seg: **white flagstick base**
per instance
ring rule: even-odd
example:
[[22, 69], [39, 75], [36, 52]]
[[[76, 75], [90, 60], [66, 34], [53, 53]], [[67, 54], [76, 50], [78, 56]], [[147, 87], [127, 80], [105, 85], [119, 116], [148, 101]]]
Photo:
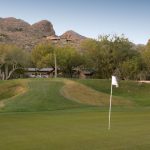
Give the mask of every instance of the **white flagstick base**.
[[112, 89], [113, 87], [111, 82], [111, 88], [110, 99], [109, 112], [109, 117], [108, 130], [110, 130], [110, 126], [111, 118], [111, 111], [112, 99]]

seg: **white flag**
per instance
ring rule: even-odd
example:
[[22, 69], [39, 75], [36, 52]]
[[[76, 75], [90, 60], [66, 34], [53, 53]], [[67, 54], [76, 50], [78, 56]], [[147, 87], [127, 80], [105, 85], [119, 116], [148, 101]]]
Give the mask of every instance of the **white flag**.
[[119, 87], [116, 77], [117, 76], [112, 76], [112, 85], [116, 85], [114, 86]]

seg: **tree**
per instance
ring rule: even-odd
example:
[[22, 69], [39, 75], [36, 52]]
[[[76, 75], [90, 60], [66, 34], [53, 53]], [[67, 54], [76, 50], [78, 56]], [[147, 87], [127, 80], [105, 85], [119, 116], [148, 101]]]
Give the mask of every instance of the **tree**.
[[150, 42], [149, 40], [146, 46], [141, 46], [137, 48], [140, 49], [139, 51], [141, 55], [142, 59], [143, 66], [142, 75], [142, 77], [143, 75], [145, 79], [150, 79], [150, 74], [149, 76], [150, 72]]
[[40, 44], [36, 46], [35, 47], [32, 51], [32, 61], [34, 65], [38, 68], [49, 67], [53, 67], [54, 69], [54, 55], [55, 47], [52, 45], [47, 43], [43, 43], [41, 44]]
[[67, 76], [72, 77], [73, 73], [73, 69], [81, 65], [82, 64], [82, 60], [81, 55], [75, 48], [68, 45], [62, 46], [57, 46], [57, 47], [53, 45], [46, 43], [48, 44], [41, 44], [35, 47], [32, 52], [32, 60], [36, 67], [40, 68], [45, 67], [51, 67], [55, 69], [56, 66], [55, 65], [54, 56], [56, 56], [57, 62], [57, 66], [62, 72], [65, 76]]
[[57, 59], [58, 65], [61, 70], [65, 76], [68, 75], [66, 76], [72, 77], [73, 75], [74, 69], [76, 69], [76, 68], [81, 66], [83, 63], [83, 61], [82, 54], [78, 52], [75, 48], [69, 45], [68, 45], [61, 47], [57, 48], [56, 55], [57, 53]]
[[0, 45], [0, 78], [4, 80], [4, 73], [2, 69], [5, 63], [6, 57], [6, 50], [5, 52], [6, 48], [5, 50], [6, 47], [4, 45]]
[[150, 73], [150, 40], [145, 47], [146, 48], [142, 51], [141, 52], [142, 57], [147, 69], [148, 73]]
[[135, 57], [131, 59], [125, 60], [127, 61], [122, 62], [120, 69], [121, 69], [121, 75], [122, 79], [129, 80], [127, 79], [132, 79], [136, 80], [142, 77], [140, 77], [140, 76], [142, 72], [142, 65], [140, 55], [139, 57]]
[[27, 58], [26, 52], [25, 52], [21, 49], [13, 45], [8, 45], [2, 44], [4, 45], [0, 45], [0, 76], [2, 80], [6, 80], [10, 79], [12, 75], [15, 71], [20, 69], [24, 69], [25, 65], [26, 67], [27, 61], [26, 62]]
[[104, 36], [99, 36], [98, 40], [87, 40], [82, 43], [82, 47], [84, 55], [87, 58], [86, 67], [90, 67], [94, 69], [96, 72], [96, 77], [101, 78], [110, 78], [110, 76], [116, 72], [120, 72], [121, 70], [121, 65], [123, 62], [136, 56], [138, 53], [137, 51], [133, 49], [133, 44], [126, 38], [122, 35], [123, 36], [112, 35], [114, 36], [106, 35]]

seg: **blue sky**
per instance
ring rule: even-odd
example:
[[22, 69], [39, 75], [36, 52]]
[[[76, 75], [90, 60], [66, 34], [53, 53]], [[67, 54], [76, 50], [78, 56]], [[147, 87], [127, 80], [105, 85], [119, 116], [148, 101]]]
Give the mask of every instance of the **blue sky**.
[[95, 38], [102, 34], [119, 34], [117, 35], [123, 34], [127, 37], [133, 42], [137, 44], [141, 43], [145, 45], [150, 37], [150, 0], [0, 0], [0, 17], [14, 17], [25, 20], [31, 24], [44, 19], [51, 21], [53, 25], [57, 35], [61, 35], [63, 33], [68, 30], [73, 30], [85, 36]]

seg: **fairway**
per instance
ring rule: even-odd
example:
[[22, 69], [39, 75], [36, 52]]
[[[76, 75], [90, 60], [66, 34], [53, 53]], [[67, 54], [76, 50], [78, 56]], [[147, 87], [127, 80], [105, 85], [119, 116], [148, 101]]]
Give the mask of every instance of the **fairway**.
[[[111, 126], [111, 130], [108, 132], [108, 107], [110, 84], [110, 80], [77, 80], [55, 79], [29, 79], [27, 80], [16, 80], [0, 82], [0, 88], [1, 86], [0, 95], [1, 97], [0, 102], [4, 104], [0, 108], [0, 150], [149, 150], [150, 148], [150, 123], [149, 94], [150, 84], [139, 84], [135, 82], [120, 82], [120, 88], [114, 90]], [[96, 99], [96, 103], [92, 104]], [[71, 85], [68, 86], [68, 81]], [[103, 101], [103, 105], [98, 105], [102, 103]]]

